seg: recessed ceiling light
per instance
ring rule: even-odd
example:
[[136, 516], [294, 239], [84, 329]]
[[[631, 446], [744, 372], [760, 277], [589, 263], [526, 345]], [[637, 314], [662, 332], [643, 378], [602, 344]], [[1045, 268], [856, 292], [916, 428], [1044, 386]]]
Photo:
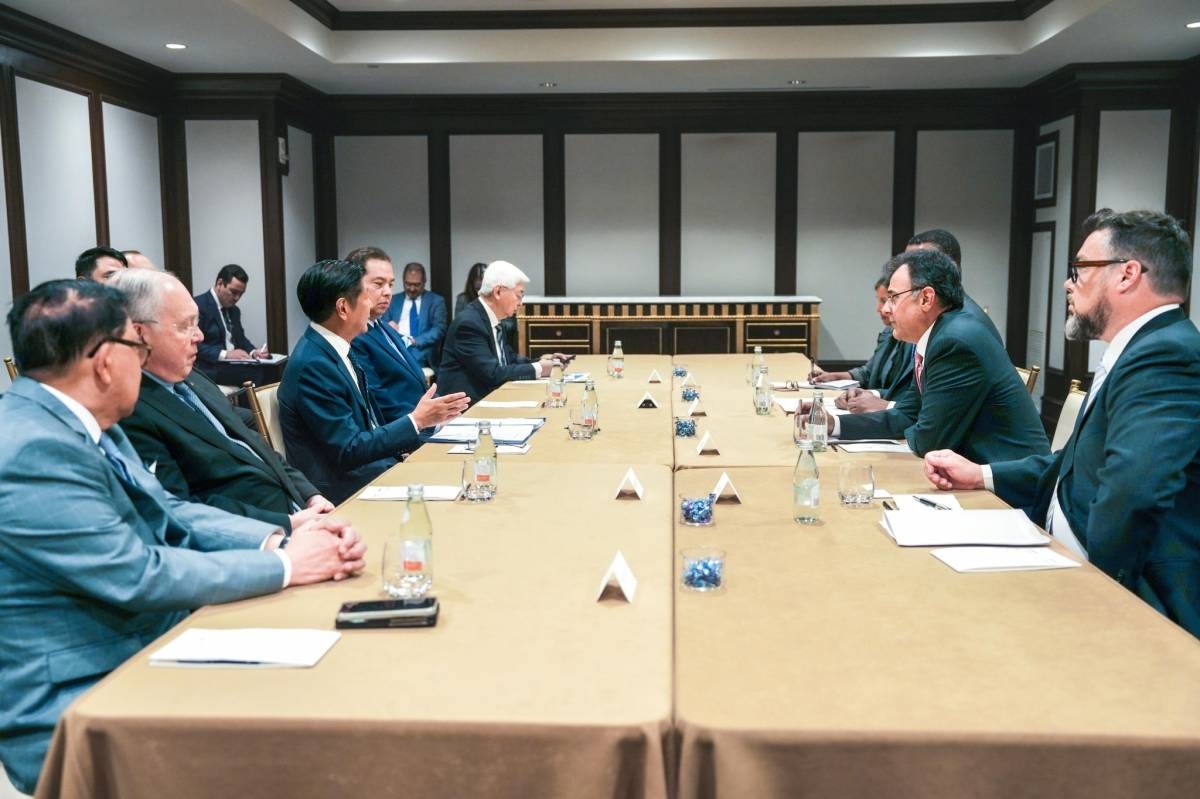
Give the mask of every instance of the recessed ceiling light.
[[798, 86], [805, 85], [807, 81], [798, 79], [792, 79], [788, 81], [788, 85], [794, 86]]
[[377, 64], [368, 64], [365, 66], [369, 69], [379, 69], [381, 65]]
[[166, 43], [165, 46], [167, 49], [174, 50], [182, 50], [186, 49], [187, 45], [180, 43]]
[[558, 84], [555, 82], [549, 81], [539, 83], [539, 87], [546, 89], [551, 89], [557, 87]]
[[1200, 29], [1200, 21], [1196, 21], [1187, 24], [1186, 27], [1190, 29]]

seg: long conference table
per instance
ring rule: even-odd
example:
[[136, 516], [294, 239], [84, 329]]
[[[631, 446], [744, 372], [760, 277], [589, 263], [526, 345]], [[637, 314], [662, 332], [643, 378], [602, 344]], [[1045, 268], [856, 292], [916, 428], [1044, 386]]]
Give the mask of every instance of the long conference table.
[[[821, 453], [822, 522], [805, 528], [791, 521], [791, 420], [777, 406], [769, 416], [755, 416], [745, 375], [748, 356], [681, 356], [701, 388], [700, 433], [709, 432], [719, 452], [698, 455], [694, 439], [674, 439], [671, 417], [685, 408], [667, 356], [627, 356], [624, 380], [606, 378], [603, 357], [583, 356], [574, 365], [597, 377], [601, 433], [590, 442], [567, 438], [565, 409], [474, 408], [472, 416], [546, 416], [527, 455], [501, 456], [499, 494], [492, 503], [433, 502], [435, 589], [443, 609], [436, 629], [348, 631], [314, 669], [200, 669], [149, 667], [148, 653], [187, 628], [300, 627], [329, 629], [342, 601], [380, 597], [380, 554], [402, 508], [398, 503], [351, 500], [338, 509], [370, 543], [367, 569], [361, 577], [203, 609], [111, 674], [68, 709], [57, 729], [37, 796], [105, 798], [246, 796], [581, 797], [1189, 797], [1200, 787], [1200, 643], [1091, 566], [1057, 571], [957, 574], [922, 550], [899, 548], [878, 528], [879, 508], [845, 509], [836, 503], [836, 465], [851, 457], [873, 463], [879, 485], [893, 492], [928, 490], [917, 457], [898, 454]], [[430, 443], [375, 482], [382, 485], [458, 483], [462, 458]], [[678, 549], [699, 544], [727, 550], [726, 587], [715, 595], [680, 592]], [[681, 525], [675, 497], [709, 492], [724, 471], [737, 489], [741, 504], [717, 504], [711, 528]], [[634, 602], [596, 595], [615, 552], [622, 552], [639, 581]], [[809, 363], [800, 355], [771, 355], [771, 379], [802, 379]], [[544, 398], [544, 385], [507, 384], [487, 399], [501, 402]], [[642, 500], [613, 498], [629, 467], [645, 486]], [[1002, 507], [987, 491], [958, 493], [964, 507]], [[568, 403], [577, 405], [582, 386], [570, 385]], [[660, 407], [636, 407], [648, 391]]]

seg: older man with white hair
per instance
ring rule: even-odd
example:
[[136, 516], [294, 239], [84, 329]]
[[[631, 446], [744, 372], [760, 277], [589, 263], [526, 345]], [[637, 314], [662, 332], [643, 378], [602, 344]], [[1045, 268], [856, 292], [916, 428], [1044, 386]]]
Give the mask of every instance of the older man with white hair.
[[484, 273], [476, 301], [469, 303], [453, 320], [446, 335], [440, 364], [437, 372], [438, 382], [444, 392], [465, 392], [474, 403], [507, 381], [547, 377], [555, 360], [565, 365], [573, 357], [558, 353], [544, 355], [537, 361], [515, 353], [508, 344], [501, 330], [501, 322], [516, 313], [522, 302], [529, 278], [522, 270], [507, 261], [495, 261], [488, 265]]

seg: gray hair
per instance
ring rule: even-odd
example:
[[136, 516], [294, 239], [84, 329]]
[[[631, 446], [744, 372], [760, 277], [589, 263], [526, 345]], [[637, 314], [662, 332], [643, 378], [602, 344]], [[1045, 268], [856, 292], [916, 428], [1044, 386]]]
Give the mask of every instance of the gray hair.
[[488, 265], [484, 273], [479, 291], [481, 295], [489, 295], [493, 288], [497, 286], [512, 289], [521, 284], [527, 284], [530, 279], [524, 272], [514, 265], [506, 261], [494, 261]]
[[163, 305], [163, 299], [167, 289], [173, 284], [183, 284], [171, 273], [139, 269], [123, 270], [110, 281], [110, 285], [119, 290], [126, 296], [128, 311], [131, 319], [136, 322], [156, 320]]

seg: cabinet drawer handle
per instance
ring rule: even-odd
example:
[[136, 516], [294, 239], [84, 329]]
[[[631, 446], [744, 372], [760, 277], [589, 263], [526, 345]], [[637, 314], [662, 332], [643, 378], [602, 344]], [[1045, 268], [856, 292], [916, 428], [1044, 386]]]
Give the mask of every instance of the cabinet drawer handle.
[[562, 334], [562, 330], [556, 330], [555, 332], [555, 336], [561, 338]]
[[773, 331], [773, 335], [778, 337], [780, 334], [780, 330], [778, 329], [774, 329]]

